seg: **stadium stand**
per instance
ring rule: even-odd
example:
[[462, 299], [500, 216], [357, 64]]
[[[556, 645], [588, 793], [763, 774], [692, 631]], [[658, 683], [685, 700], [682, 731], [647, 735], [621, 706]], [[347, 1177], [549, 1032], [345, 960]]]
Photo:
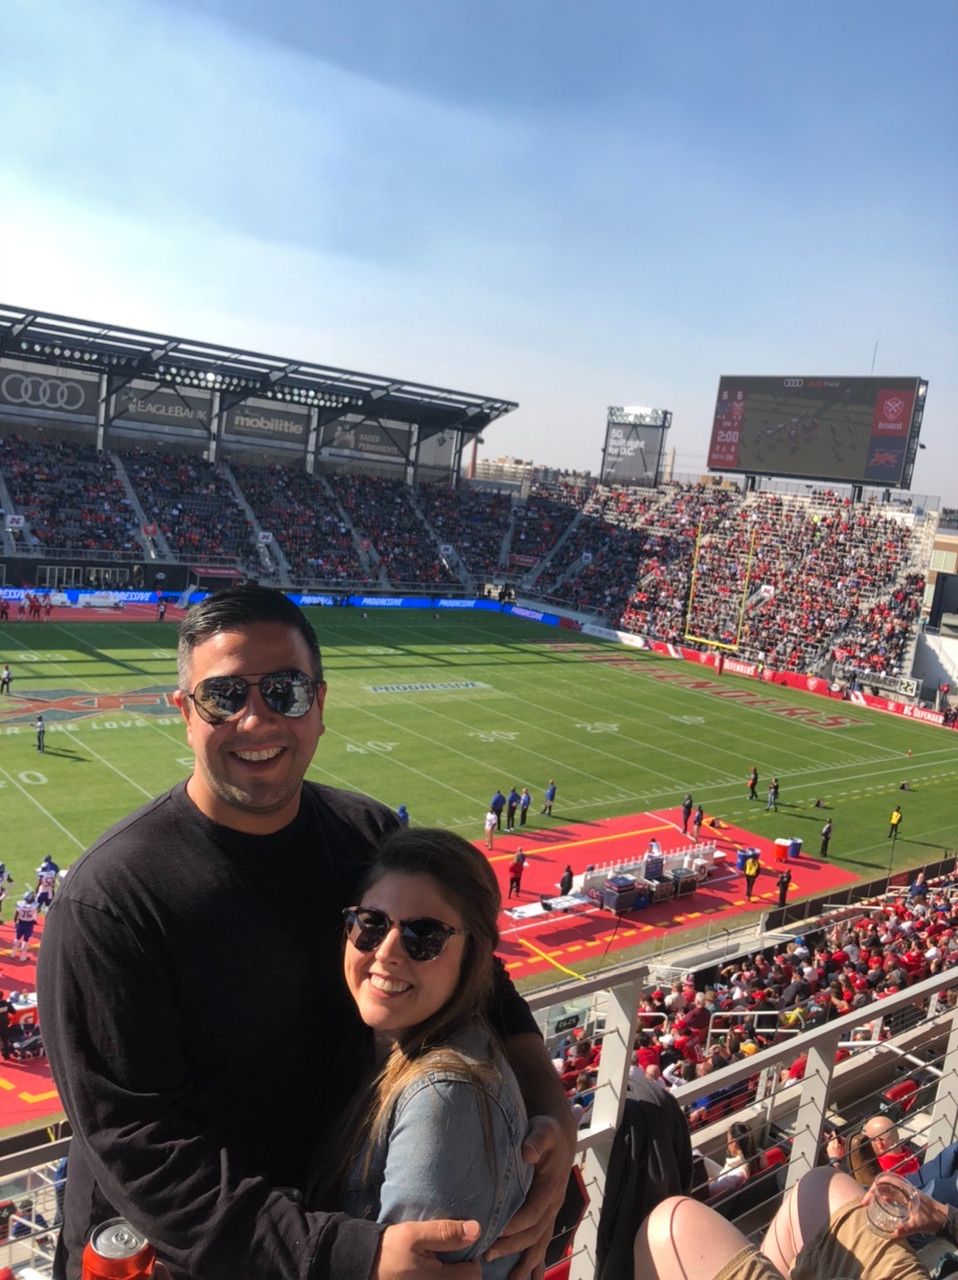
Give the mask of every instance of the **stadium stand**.
[[667, 642], [726, 646], [746, 658], [787, 672], [823, 673], [831, 662], [861, 678], [907, 676], [922, 605], [931, 515], [875, 502], [853, 503], [825, 489], [811, 494], [750, 493], [709, 483], [667, 485], [657, 490], [590, 485], [581, 477], [534, 483], [525, 500], [476, 488], [421, 485], [414, 491], [398, 480], [341, 472], [315, 477], [288, 466], [233, 464], [232, 477], [195, 454], [127, 448], [112, 457], [79, 440], [4, 437], [0, 464], [12, 510], [25, 518], [25, 528], [7, 528], [5, 538], [35, 554], [44, 548], [157, 557], [157, 546], [141, 532], [155, 522], [161, 543], [180, 561], [220, 560], [257, 574], [278, 574], [281, 566], [268, 561], [253, 522], [273, 536], [288, 565], [289, 585], [455, 590], [510, 580], [536, 598], [598, 617], [605, 624]]
[[501, 575], [503, 548], [511, 527], [512, 500], [509, 496], [477, 490], [452, 490], [446, 486], [430, 485], [418, 489], [417, 500], [427, 522], [441, 543], [453, 544], [468, 572], [477, 583]]
[[443, 560], [437, 544], [413, 506], [410, 491], [404, 483], [373, 476], [341, 473], [334, 478], [338, 497], [364, 544], [374, 551], [386, 575], [388, 584], [393, 586], [410, 583], [432, 588], [456, 582], [456, 576]]
[[136, 532], [138, 522], [108, 453], [98, 453], [92, 445], [69, 440], [29, 440], [17, 435], [0, 436], [0, 463], [15, 510], [27, 519], [35, 544], [43, 548], [68, 547], [86, 551], [123, 552], [141, 555]]
[[138, 500], [149, 519], [156, 522], [175, 554], [191, 559], [217, 557], [235, 560], [242, 567], [253, 569], [259, 564], [259, 555], [248, 519], [238, 505], [229, 482], [201, 457], [185, 453], [163, 453], [127, 448], [119, 454]]
[[[717, 504], [686, 494], [656, 515], [665, 530], [648, 549], [653, 552], [639, 570], [643, 575], [622, 616], [623, 627], [672, 641], [686, 633], [704, 640], [738, 647], [746, 656], [763, 659], [780, 670], [811, 671], [829, 649], [853, 658], [883, 673], [898, 674], [907, 642], [920, 609], [924, 578], [910, 568], [911, 525], [872, 503], [853, 507], [832, 496], [813, 500], [758, 494], [737, 501], [729, 494]], [[744, 608], [743, 583], [762, 590], [751, 609]], [[701, 523], [708, 531], [696, 554], [691, 531]]]
[[521, 564], [535, 563], [548, 556], [569, 530], [577, 517], [576, 507], [570, 502], [557, 501], [547, 486], [533, 485], [526, 500], [516, 506], [510, 545], [510, 563]]
[[242, 465], [233, 463], [232, 470], [262, 528], [272, 533], [283, 549], [296, 582], [304, 587], [313, 581], [339, 585], [363, 580], [367, 572], [356, 545], [356, 540], [344, 513], [329, 490], [320, 480], [300, 471], [280, 465]]

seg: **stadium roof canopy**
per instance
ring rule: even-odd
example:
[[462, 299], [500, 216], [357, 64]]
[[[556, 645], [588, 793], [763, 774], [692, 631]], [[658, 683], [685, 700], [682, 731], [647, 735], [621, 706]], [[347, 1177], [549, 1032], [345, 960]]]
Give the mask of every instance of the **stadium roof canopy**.
[[0, 304], [0, 356], [106, 374], [112, 391], [136, 380], [151, 380], [174, 389], [186, 387], [219, 392], [224, 410], [253, 397], [317, 409], [320, 420], [327, 423], [348, 415], [418, 424], [423, 438], [455, 430], [474, 437], [495, 420], [518, 407], [516, 402], [302, 361]]

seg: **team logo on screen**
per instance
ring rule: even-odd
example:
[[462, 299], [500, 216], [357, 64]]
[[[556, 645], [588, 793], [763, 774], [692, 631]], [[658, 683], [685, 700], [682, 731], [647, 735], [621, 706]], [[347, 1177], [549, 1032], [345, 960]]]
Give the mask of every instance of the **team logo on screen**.
[[889, 420], [894, 421], [900, 418], [905, 408], [905, 401], [899, 397], [889, 397], [884, 401], [883, 408], [884, 417]]
[[897, 466], [900, 460], [898, 455], [893, 451], [888, 450], [876, 449], [868, 464], [869, 467], [884, 468], [893, 468]]

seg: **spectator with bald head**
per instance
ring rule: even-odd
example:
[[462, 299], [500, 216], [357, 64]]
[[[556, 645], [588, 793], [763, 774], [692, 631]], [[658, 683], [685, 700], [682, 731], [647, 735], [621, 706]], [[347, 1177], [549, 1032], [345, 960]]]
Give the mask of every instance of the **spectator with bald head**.
[[863, 1127], [864, 1134], [870, 1141], [881, 1170], [885, 1172], [896, 1172], [902, 1177], [920, 1172], [920, 1161], [908, 1147], [903, 1144], [897, 1126], [887, 1115], [877, 1115], [870, 1118]]
[[[854, 1135], [848, 1149], [849, 1162], [853, 1176], [864, 1186], [879, 1172], [894, 1172], [943, 1204], [958, 1207], [958, 1143], [953, 1143], [925, 1162], [902, 1140], [897, 1126], [887, 1115], [874, 1115], [866, 1121], [859, 1135]], [[846, 1146], [844, 1137], [833, 1135], [827, 1146], [827, 1153], [832, 1165], [841, 1165], [846, 1153]], [[867, 1148], [874, 1154], [874, 1164], [868, 1161]], [[859, 1138], [861, 1146], [856, 1148], [855, 1138]]]

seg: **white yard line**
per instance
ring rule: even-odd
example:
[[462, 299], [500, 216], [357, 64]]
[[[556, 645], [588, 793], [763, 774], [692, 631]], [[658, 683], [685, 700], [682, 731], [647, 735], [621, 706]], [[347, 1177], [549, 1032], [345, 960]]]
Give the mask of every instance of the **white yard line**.
[[47, 809], [38, 801], [34, 795], [6, 770], [0, 767], [0, 773], [15, 787], [58, 828], [69, 839], [82, 850], [86, 848], [85, 844], [80, 840]]
[[62, 732], [73, 741], [77, 746], [90, 753], [106, 767], [122, 778], [134, 788], [149, 799], [153, 798], [155, 793], [146, 789], [127, 774], [109, 761], [98, 752], [87, 742], [81, 742], [74, 733], [58, 724], [57, 733]]

